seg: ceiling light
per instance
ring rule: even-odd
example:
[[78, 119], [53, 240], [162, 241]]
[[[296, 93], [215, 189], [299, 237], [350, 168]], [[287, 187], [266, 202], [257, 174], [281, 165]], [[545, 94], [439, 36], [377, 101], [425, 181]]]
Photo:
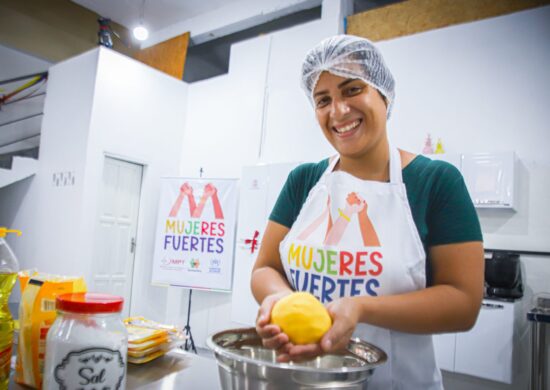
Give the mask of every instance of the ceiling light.
[[140, 41], [143, 41], [147, 39], [149, 34], [147, 29], [142, 25], [139, 25], [133, 29], [133, 34], [136, 39]]
[[146, 0], [142, 0], [142, 3], [140, 9], [139, 21], [139, 25], [133, 29], [133, 34], [135, 38], [139, 41], [143, 41], [147, 39], [149, 35], [148, 31], [143, 25], [145, 9], [145, 4]]

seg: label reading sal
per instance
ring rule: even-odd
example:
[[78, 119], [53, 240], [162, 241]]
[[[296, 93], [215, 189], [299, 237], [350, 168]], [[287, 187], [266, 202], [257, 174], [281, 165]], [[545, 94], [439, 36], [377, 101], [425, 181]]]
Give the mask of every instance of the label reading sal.
[[55, 380], [60, 386], [60, 390], [114, 390], [121, 389], [125, 374], [125, 363], [120, 351], [103, 348], [90, 348], [82, 350], [69, 352], [55, 368]]

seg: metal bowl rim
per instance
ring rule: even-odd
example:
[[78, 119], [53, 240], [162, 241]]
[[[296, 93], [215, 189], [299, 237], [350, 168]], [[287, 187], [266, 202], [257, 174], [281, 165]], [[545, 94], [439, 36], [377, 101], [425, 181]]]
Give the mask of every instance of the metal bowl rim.
[[[223, 332], [218, 332], [209, 336], [206, 341], [208, 347], [217, 355], [221, 355], [226, 358], [232, 359], [241, 363], [250, 363], [250, 364], [267, 366], [271, 368], [296, 371], [314, 372], [317, 373], [321, 372], [330, 374], [333, 373], [360, 372], [375, 368], [383, 364], [387, 361], [387, 356], [385, 352], [377, 347], [369, 343], [370, 346], [375, 348], [382, 353], [380, 360], [375, 363], [369, 363], [360, 357], [354, 354], [356, 359], [365, 363], [365, 366], [359, 367], [345, 367], [339, 368], [321, 369], [314, 367], [292, 365], [287, 363], [273, 363], [266, 361], [257, 360], [231, 352], [221, 347], [214, 342], [213, 338]], [[359, 341], [356, 337], [350, 340]]]

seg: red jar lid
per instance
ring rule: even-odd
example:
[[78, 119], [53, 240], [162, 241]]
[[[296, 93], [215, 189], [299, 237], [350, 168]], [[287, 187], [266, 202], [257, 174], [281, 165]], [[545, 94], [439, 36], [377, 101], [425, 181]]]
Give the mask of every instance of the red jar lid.
[[123, 297], [97, 293], [69, 293], [57, 296], [56, 301], [56, 308], [59, 310], [78, 313], [109, 313], [120, 312], [123, 307]]

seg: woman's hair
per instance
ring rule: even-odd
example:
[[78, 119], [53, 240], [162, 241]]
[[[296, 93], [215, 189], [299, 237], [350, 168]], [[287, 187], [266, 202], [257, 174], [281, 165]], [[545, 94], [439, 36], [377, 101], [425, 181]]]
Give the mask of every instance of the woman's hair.
[[307, 53], [302, 66], [302, 86], [313, 105], [313, 92], [322, 72], [326, 71], [338, 76], [347, 78], [360, 79], [377, 89], [386, 100], [387, 108], [387, 118], [391, 116], [395, 95], [395, 81], [381, 54], [371, 41], [367, 39], [350, 35], [336, 35], [322, 41]]

